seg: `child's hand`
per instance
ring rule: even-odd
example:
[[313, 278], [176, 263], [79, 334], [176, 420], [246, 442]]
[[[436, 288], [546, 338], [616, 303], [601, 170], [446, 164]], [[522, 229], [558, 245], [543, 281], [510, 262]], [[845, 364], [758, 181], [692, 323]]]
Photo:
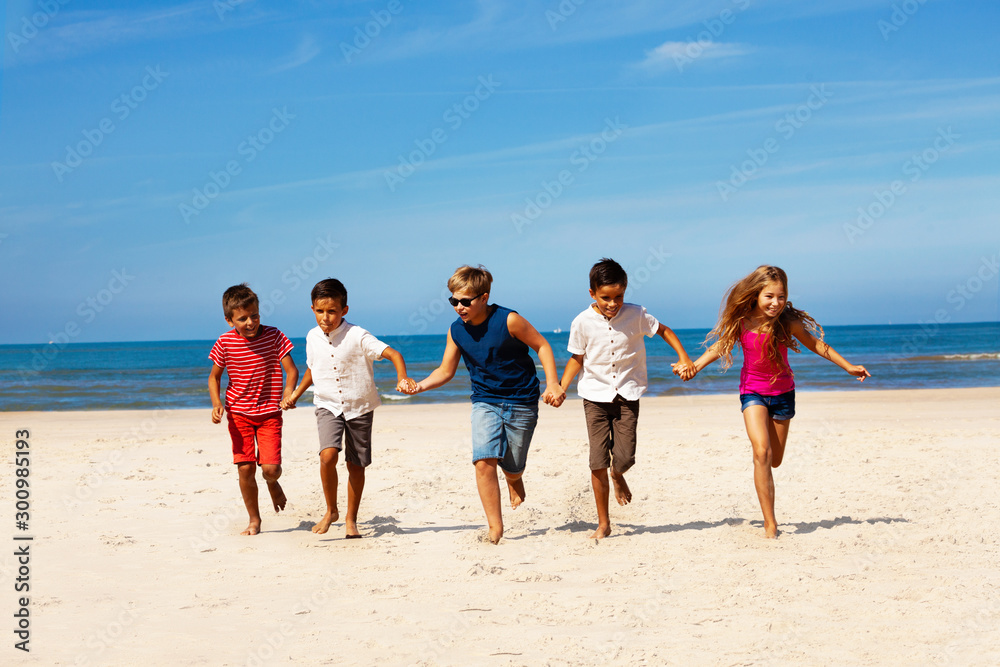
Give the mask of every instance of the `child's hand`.
[[288, 410], [295, 409], [296, 407], [297, 398], [292, 396], [287, 396], [282, 399], [279, 404], [282, 410]]
[[211, 418], [213, 423], [220, 423], [225, 411], [225, 406], [220, 405], [213, 407]]
[[850, 374], [856, 377], [859, 381], [863, 382], [867, 377], [871, 377], [871, 374], [862, 366], [856, 365], [844, 370]]
[[543, 402], [554, 407], [559, 407], [564, 402], [566, 395], [565, 391], [562, 386], [557, 384], [558, 385], [548, 385], [545, 392], [542, 396]]
[[677, 362], [672, 365], [673, 372], [680, 377], [683, 381], [687, 381], [694, 377], [698, 371], [692, 362]]
[[402, 393], [410, 395], [417, 393], [417, 383], [409, 377], [398, 380], [396, 390]]

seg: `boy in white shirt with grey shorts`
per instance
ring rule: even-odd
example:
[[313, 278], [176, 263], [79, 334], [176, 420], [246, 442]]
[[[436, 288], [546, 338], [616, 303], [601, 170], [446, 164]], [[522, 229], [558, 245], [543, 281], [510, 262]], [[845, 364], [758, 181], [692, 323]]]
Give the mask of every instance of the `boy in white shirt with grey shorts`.
[[365, 469], [371, 462], [371, 439], [374, 409], [382, 404], [374, 381], [373, 362], [382, 359], [391, 360], [397, 372], [397, 390], [406, 393], [413, 392], [415, 383], [407, 377], [405, 362], [401, 354], [365, 330], [343, 320], [348, 311], [346, 287], [338, 280], [330, 278], [318, 282], [311, 292], [312, 307], [318, 326], [309, 331], [306, 338], [307, 363], [308, 367], [295, 391], [282, 404], [282, 408], [291, 409], [307, 388], [313, 384], [314, 402], [320, 441], [320, 474], [327, 507], [325, 515], [311, 530], [318, 534], [326, 533], [339, 516], [337, 501], [338, 477], [336, 468], [343, 441], [346, 446], [345, 458], [349, 475], [348, 508], [345, 522], [346, 538], [361, 538], [356, 522], [365, 480]]
[[675, 333], [638, 305], [623, 303], [627, 286], [627, 273], [616, 261], [605, 257], [593, 266], [590, 273], [590, 295], [595, 302], [572, 321], [568, 350], [573, 355], [567, 364], [560, 385], [567, 392], [575, 376], [583, 369], [577, 392], [583, 398], [589, 438], [591, 478], [599, 519], [598, 528], [590, 537], [600, 539], [611, 534], [609, 514], [609, 467], [617, 502], [624, 506], [631, 501], [632, 495], [623, 475], [635, 462], [636, 432], [640, 397], [647, 388], [646, 356], [644, 336], [660, 335], [677, 353], [680, 359], [673, 367], [682, 368], [692, 363]]

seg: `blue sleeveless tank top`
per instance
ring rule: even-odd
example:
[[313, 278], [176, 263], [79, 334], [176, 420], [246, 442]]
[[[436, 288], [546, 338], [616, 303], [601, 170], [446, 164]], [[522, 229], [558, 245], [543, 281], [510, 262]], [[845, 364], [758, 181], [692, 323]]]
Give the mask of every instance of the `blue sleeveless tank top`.
[[506, 403], [535, 404], [539, 401], [540, 390], [534, 361], [530, 355], [528, 346], [511, 335], [507, 327], [507, 319], [512, 310], [494, 304], [484, 323], [473, 326], [458, 319], [451, 325], [450, 332], [453, 340], [458, 347], [470, 375], [472, 388], [471, 401], [495, 404]]

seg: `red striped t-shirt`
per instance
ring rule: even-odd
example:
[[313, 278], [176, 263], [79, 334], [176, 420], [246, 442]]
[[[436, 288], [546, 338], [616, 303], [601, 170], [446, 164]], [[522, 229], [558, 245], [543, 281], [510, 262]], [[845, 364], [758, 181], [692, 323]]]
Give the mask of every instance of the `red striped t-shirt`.
[[262, 415], [280, 411], [280, 402], [283, 390], [283, 378], [280, 360], [292, 350], [293, 345], [283, 333], [273, 327], [261, 325], [259, 333], [251, 340], [246, 339], [233, 329], [220, 336], [212, 348], [209, 357], [215, 364], [227, 370], [229, 380], [225, 395], [226, 409], [235, 413], [249, 415]]

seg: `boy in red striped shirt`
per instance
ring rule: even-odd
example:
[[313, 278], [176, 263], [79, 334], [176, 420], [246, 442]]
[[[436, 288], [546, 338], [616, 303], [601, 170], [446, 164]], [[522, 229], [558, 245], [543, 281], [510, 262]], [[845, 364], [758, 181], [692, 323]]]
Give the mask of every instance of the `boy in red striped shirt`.
[[[232, 443], [234, 462], [238, 467], [240, 489], [249, 517], [249, 525], [242, 535], [257, 535], [261, 525], [255, 467], [259, 464], [276, 512], [280, 512], [286, 506], [286, 498], [278, 481], [281, 474], [281, 435], [282, 419], [280, 402], [291, 394], [298, 380], [298, 370], [289, 354], [294, 345], [278, 329], [260, 324], [258, 296], [244, 283], [228, 288], [222, 297], [226, 322], [234, 328], [218, 338], [208, 357], [214, 362], [208, 381], [210, 396], [213, 404], [212, 423], [219, 423], [226, 412]], [[220, 395], [223, 369], [228, 372], [229, 379], [224, 402]], [[282, 383], [282, 367], [286, 373]]]

